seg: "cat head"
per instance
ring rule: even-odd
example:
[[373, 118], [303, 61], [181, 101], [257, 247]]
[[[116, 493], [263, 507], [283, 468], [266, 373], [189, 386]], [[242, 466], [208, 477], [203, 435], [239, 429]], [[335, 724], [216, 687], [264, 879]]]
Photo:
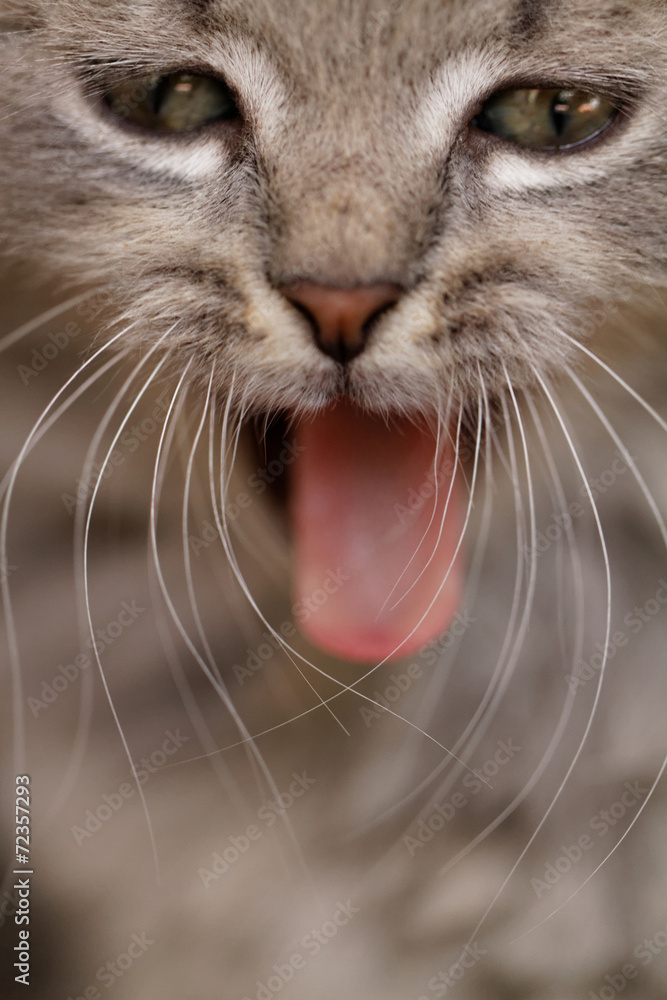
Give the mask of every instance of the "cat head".
[[[569, 352], [563, 333], [585, 332], [584, 303], [657, 276], [664, 262], [665, 146], [664, 4], [590, 0], [383, 1], [355, 3], [267, 0], [49, 2], [5, 4], [3, 96], [10, 108], [0, 127], [5, 156], [1, 180], [11, 251], [26, 251], [68, 277], [101, 285], [134, 324], [127, 336], [142, 344], [168, 333], [166, 343], [207, 376], [213, 362], [222, 388], [234, 377], [237, 391], [258, 410], [318, 408], [343, 393], [376, 412], [425, 412], [450, 399], [477, 399], [481, 387], [495, 395], [510, 377], [517, 386], [558, 365]], [[320, 334], [340, 309], [352, 312], [354, 348], [340, 365], [340, 335], [333, 351]], [[370, 288], [368, 295], [321, 298], [320, 290], [348, 293]]]

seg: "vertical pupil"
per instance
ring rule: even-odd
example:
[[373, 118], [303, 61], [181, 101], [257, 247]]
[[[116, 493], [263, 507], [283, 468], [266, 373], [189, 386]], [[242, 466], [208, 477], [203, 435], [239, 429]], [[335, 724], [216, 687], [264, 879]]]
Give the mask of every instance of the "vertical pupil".
[[160, 78], [153, 87], [149, 96], [152, 112], [156, 115], [160, 114], [168, 90], [170, 86], [170, 78], [165, 76]]
[[551, 108], [551, 115], [552, 123], [555, 133], [559, 138], [563, 136], [570, 122], [571, 114], [571, 95], [561, 91], [554, 99]]

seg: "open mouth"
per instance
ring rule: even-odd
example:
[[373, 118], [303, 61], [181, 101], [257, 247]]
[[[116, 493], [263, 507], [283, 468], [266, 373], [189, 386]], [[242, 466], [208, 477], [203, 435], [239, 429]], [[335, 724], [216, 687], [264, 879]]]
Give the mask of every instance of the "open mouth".
[[[293, 548], [292, 590], [296, 608], [308, 609], [298, 623], [311, 642], [337, 656], [351, 661], [376, 662], [408, 656], [448, 628], [458, 608], [462, 589], [463, 474], [458, 461], [459, 452], [456, 429], [430, 426], [425, 420], [394, 417], [389, 422], [366, 412], [342, 397], [323, 410], [290, 426], [290, 448], [294, 459], [280, 488], [287, 505]], [[277, 420], [269, 434], [267, 456], [285, 446], [286, 422]]]

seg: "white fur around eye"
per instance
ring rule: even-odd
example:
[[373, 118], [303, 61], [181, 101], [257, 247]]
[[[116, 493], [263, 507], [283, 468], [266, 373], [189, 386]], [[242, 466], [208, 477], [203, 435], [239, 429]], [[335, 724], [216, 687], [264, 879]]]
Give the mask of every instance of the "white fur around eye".
[[420, 148], [432, 153], [447, 149], [466, 115], [467, 109], [477, 101], [480, 93], [492, 88], [502, 71], [502, 62], [486, 53], [469, 50], [448, 59], [422, 101], [415, 117], [414, 128]]
[[563, 158], [548, 156], [541, 162], [529, 160], [523, 152], [503, 148], [496, 151], [490, 159], [485, 178], [488, 185], [498, 192], [518, 193], [522, 191], [541, 190], [552, 190], [559, 187], [583, 184], [608, 177], [608, 169], [602, 160], [595, 164], [578, 162], [565, 162]]
[[140, 149], [125, 150], [122, 154], [142, 168], [158, 175], [168, 174], [174, 178], [186, 181], [204, 180], [215, 176], [224, 164], [226, 158], [218, 140], [209, 137], [196, 142], [191, 146], [176, 144], [170, 147], [168, 143], [161, 145], [156, 143], [154, 148], [149, 148], [147, 143]]
[[208, 137], [190, 145], [162, 142], [152, 144], [144, 143], [108, 143], [107, 148], [117, 156], [159, 177], [167, 174], [175, 179], [186, 181], [199, 181], [214, 177], [224, 164], [226, 158], [220, 146], [220, 142]]
[[97, 155], [107, 155], [162, 178], [166, 175], [181, 181], [200, 181], [216, 176], [230, 155], [223, 140], [209, 133], [189, 136], [186, 141], [165, 135], [142, 134], [100, 115], [93, 104], [86, 100], [76, 85], [70, 82], [59, 94], [54, 104], [56, 113], [62, 125], [66, 127]]
[[647, 110], [638, 114], [623, 133], [614, 131], [606, 140], [603, 136], [588, 149], [585, 144], [570, 153], [532, 155], [517, 147], [497, 144], [490, 157], [485, 178], [490, 187], [499, 192], [516, 193], [523, 191], [553, 190], [564, 187], [576, 187], [607, 179], [617, 170], [624, 170], [633, 163], [644, 159], [656, 126]]
[[237, 93], [243, 96], [244, 111], [252, 121], [253, 130], [261, 135], [265, 142], [275, 141], [288, 104], [288, 90], [278, 71], [267, 54], [251, 47], [238, 39], [221, 41], [213, 39], [208, 55], [212, 64], [218, 66], [220, 72]]

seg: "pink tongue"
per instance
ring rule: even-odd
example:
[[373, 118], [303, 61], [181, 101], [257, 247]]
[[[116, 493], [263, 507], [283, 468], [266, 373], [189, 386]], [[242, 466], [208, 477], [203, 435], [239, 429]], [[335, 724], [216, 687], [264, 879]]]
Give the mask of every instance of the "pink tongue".
[[462, 528], [460, 486], [457, 475], [441, 529], [453, 475], [454, 453], [450, 441], [442, 448], [437, 476], [434, 469], [436, 440], [426, 426], [416, 427], [407, 421], [393, 421], [390, 427], [347, 402], [339, 402], [317, 416], [302, 422], [295, 431], [298, 456], [293, 467], [291, 509], [295, 538], [295, 619], [315, 644], [340, 657], [356, 661], [377, 661], [411, 654], [448, 627], [459, 605], [462, 585], [460, 559], [454, 557]]

